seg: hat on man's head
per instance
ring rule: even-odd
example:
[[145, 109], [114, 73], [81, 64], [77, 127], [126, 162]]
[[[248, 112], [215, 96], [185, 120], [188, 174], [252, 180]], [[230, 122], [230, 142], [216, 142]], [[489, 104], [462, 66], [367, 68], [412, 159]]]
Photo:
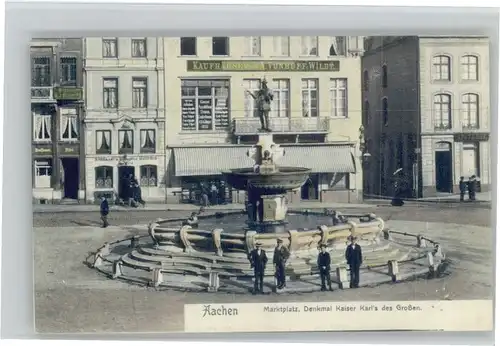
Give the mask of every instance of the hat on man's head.
[[280, 238], [278, 238], [277, 241], [277, 243], [283, 243], [283, 240]]
[[327, 244], [325, 243], [321, 243], [320, 246], [320, 248], [326, 248], [327, 246]]
[[350, 235], [348, 238], [348, 240], [352, 241], [353, 240], [357, 240], [358, 239], [357, 236], [353, 235]]
[[255, 245], [258, 246], [262, 246], [262, 243], [260, 242], [256, 242]]

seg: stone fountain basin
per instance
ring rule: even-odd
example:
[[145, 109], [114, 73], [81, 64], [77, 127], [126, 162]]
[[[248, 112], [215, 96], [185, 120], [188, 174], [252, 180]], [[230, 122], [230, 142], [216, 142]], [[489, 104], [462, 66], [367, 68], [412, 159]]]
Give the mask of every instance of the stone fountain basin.
[[[260, 233], [250, 230], [245, 230], [242, 224], [239, 232], [234, 231], [234, 224], [231, 230], [224, 231], [224, 225], [217, 227], [203, 227], [204, 220], [200, 220], [200, 228], [192, 228], [188, 226], [183, 226], [170, 220], [160, 220], [149, 225], [149, 234], [157, 245], [164, 250], [175, 252], [209, 252], [226, 255], [248, 253], [255, 248], [256, 242], [261, 242], [264, 249], [272, 250], [276, 244], [277, 239], [282, 239], [284, 243], [290, 250], [292, 254], [318, 250], [320, 243], [325, 243], [330, 251], [344, 250], [350, 236], [354, 234], [358, 237], [360, 243], [370, 244], [376, 242], [385, 226], [381, 217], [361, 222], [361, 217], [358, 222], [350, 221], [345, 224], [335, 226], [319, 225], [310, 229], [290, 229], [284, 232], [276, 233]], [[229, 214], [239, 214], [234, 212]]]
[[299, 188], [305, 183], [311, 171], [311, 169], [300, 167], [277, 167], [277, 172], [266, 174], [254, 172], [253, 168], [234, 169], [228, 172], [223, 172], [224, 175], [228, 184], [234, 188], [240, 190], [247, 190], [249, 182], [254, 190], [259, 190], [267, 194], [279, 194], [291, 190]]

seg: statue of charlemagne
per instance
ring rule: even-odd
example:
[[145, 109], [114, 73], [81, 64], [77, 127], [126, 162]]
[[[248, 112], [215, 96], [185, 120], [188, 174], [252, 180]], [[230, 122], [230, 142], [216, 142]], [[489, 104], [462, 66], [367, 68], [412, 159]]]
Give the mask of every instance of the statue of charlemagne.
[[271, 101], [273, 101], [273, 95], [272, 91], [268, 88], [266, 79], [262, 79], [260, 88], [255, 94], [246, 89], [248, 94], [252, 96], [253, 99], [257, 101], [257, 108], [260, 121], [261, 125], [261, 130], [269, 132], [272, 130], [269, 127], [269, 113], [271, 109]]

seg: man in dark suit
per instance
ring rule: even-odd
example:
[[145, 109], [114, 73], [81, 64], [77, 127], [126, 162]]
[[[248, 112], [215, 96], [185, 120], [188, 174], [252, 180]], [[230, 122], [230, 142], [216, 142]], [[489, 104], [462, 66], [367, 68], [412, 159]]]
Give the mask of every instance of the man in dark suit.
[[350, 288], [359, 288], [359, 279], [360, 281], [359, 275], [360, 267], [362, 263], [362, 250], [359, 244], [357, 244], [357, 239], [354, 235], [350, 237], [351, 242], [346, 249], [345, 255], [347, 263], [350, 268]]
[[104, 228], [108, 227], [109, 223], [108, 224], [109, 205], [107, 200], [105, 196], [101, 197], [100, 210], [101, 219], [103, 223], [102, 227]]
[[319, 269], [321, 280], [321, 291], [326, 291], [326, 283], [328, 283], [328, 287], [331, 292], [332, 289], [330, 273], [331, 267], [330, 269], [331, 261], [330, 254], [326, 250], [326, 244], [321, 244], [321, 250], [318, 256], [317, 263]]
[[288, 259], [290, 255], [290, 253], [287, 248], [283, 244], [283, 239], [277, 239], [277, 245], [275, 249], [273, 259], [273, 263], [275, 266], [275, 275], [277, 279], [277, 289], [283, 289], [286, 285], [285, 266]]
[[262, 244], [258, 241], [256, 244], [256, 249], [252, 250], [249, 256], [251, 266], [254, 270], [254, 294], [257, 294], [258, 292], [263, 293], [263, 280], [265, 269], [268, 259], [265, 251], [261, 248]]
[[460, 197], [460, 201], [462, 202], [464, 201], [464, 197], [467, 189], [468, 188], [467, 183], [464, 179], [463, 175], [462, 177], [461, 175], [459, 183]]

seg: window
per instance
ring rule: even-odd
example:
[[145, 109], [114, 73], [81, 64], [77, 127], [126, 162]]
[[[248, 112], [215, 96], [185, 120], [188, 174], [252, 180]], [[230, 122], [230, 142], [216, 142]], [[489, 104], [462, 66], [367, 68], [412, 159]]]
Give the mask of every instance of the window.
[[318, 82], [317, 79], [302, 79], [302, 111], [304, 117], [318, 117], [318, 90], [317, 86]]
[[462, 126], [465, 128], [478, 128], [479, 124], [478, 123], [479, 98], [477, 94], [468, 93], [462, 96]]
[[382, 88], [387, 88], [388, 86], [388, 72], [387, 65], [383, 65], [382, 68]]
[[450, 59], [448, 56], [440, 55], [439, 56], [435, 56], [433, 59], [432, 74], [432, 79], [436, 81], [449, 81], [451, 80], [450, 69]]
[[132, 52], [132, 57], [139, 58], [145, 58], [147, 55], [147, 42], [146, 38], [141, 38], [143, 39], [133, 39], [131, 40]]
[[273, 39], [273, 47], [274, 53], [272, 53], [276, 56], [289, 56], [290, 54], [289, 37], [287, 36], [274, 36]]
[[212, 40], [212, 55], [215, 56], [228, 56], [229, 54], [229, 38], [227, 37], [213, 37]]
[[366, 69], [363, 74], [363, 89], [364, 91], [368, 91], [369, 89], [369, 73]]
[[109, 166], [100, 166], [95, 168], [95, 187], [98, 189], [109, 189], [113, 188], [113, 167]]
[[51, 137], [51, 114], [39, 114], [33, 111], [33, 137], [34, 141], [50, 141]]
[[461, 78], [464, 80], [478, 80], [478, 58], [475, 56], [470, 55], [466, 55], [461, 57]]
[[180, 46], [181, 56], [193, 56], [197, 55], [197, 38], [195, 37], [181, 37], [180, 40]]
[[51, 188], [51, 182], [50, 184], [52, 173], [52, 159], [34, 159], [35, 177], [35, 188]]
[[51, 57], [32, 57], [32, 76], [31, 86], [40, 86], [42, 87], [47, 86], [47, 87], [52, 85], [51, 74]]
[[76, 86], [77, 82], [77, 61], [76, 57], [62, 57], [60, 60], [60, 70], [61, 68], [60, 81], [61, 85], [66, 86]]
[[77, 111], [76, 108], [60, 108], [61, 122], [61, 140], [78, 140], [78, 129], [79, 131]]
[[108, 38], [106, 39], [102, 39], [102, 45], [103, 53], [102, 51], [103, 58], [116, 58], [117, 56], [117, 38]]
[[157, 166], [153, 165], [144, 165], [140, 167], [140, 186], [143, 187], [153, 187], [157, 186], [158, 181], [157, 178]]
[[434, 96], [434, 102], [435, 124], [435, 129], [451, 129], [451, 99], [450, 95], [446, 94], [438, 94]]
[[120, 130], [118, 131], [119, 139], [119, 153], [121, 154], [128, 153], [132, 153], [133, 151], [133, 131], [131, 130]]
[[261, 54], [261, 40], [260, 36], [248, 36], [250, 37], [245, 37], [245, 42], [246, 48], [245, 55], [250, 56], [260, 56]]
[[147, 108], [147, 78], [143, 77], [133, 77], [132, 82], [133, 91], [132, 100], [132, 107], [135, 108]]
[[301, 55], [306, 56], [317, 56], [318, 54], [318, 37], [316, 36], [302, 36], [301, 39]]
[[116, 78], [106, 78], [104, 79], [103, 80], [103, 107], [109, 109], [118, 107], [118, 79]]
[[332, 56], [345, 56], [346, 54], [346, 40], [345, 36], [333, 36], [335, 37], [331, 37], [331, 41], [329, 51], [329, 55]]
[[350, 50], [358, 50], [360, 49], [359, 44], [358, 36], [349, 36], [349, 46]]
[[389, 121], [388, 106], [388, 100], [387, 98], [383, 98], [382, 101], [382, 114], [384, 126], [388, 126]]
[[347, 118], [347, 79], [341, 78], [337, 79], [330, 79], [330, 95], [332, 107], [332, 111], [331, 116], [334, 117], [338, 117]]
[[270, 116], [273, 117], [289, 117], [289, 101], [290, 87], [290, 83], [288, 79], [275, 79], [271, 88], [274, 96]]
[[364, 103], [363, 115], [364, 117], [363, 124], [366, 126], [370, 125], [370, 106], [369, 101], [365, 100]]
[[258, 107], [257, 101], [249, 94], [249, 92], [255, 95], [259, 91], [260, 87], [260, 79], [244, 79], [243, 82], [245, 91], [244, 92], [244, 111], [245, 117], [258, 117], [257, 107]]
[[141, 152], [145, 152], [154, 153], [156, 148], [155, 143], [155, 130], [153, 129], [143, 129], [145, 130], [140, 130]]
[[226, 131], [229, 126], [229, 86], [230, 84], [228, 80], [193, 80], [187, 79], [181, 81], [182, 89], [181, 105], [182, 131]]
[[97, 131], [96, 132], [96, 153], [99, 154], [111, 154], [111, 131], [107, 130], [99, 130]]

